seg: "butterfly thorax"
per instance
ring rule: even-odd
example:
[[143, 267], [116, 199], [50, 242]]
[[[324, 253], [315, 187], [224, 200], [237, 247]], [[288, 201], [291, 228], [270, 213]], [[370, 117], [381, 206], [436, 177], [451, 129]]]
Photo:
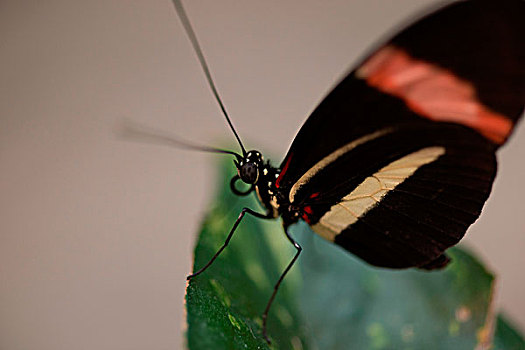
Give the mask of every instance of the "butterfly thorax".
[[256, 193], [260, 202], [265, 208], [269, 217], [277, 218], [278, 216], [282, 217], [284, 226], [288, 226], [298, 221], [301, 215], [301, 208], [293, 205], [289, 202], [288, 190], [276, 187], [276, 182], [281, 171], [267, 163], [266, 163], [262, 169], [260, 177], [255, 186]]
[[275, 182], [279, 175], [279, 171], [277, 168], [273, 167], [267, 161], [261, 169], [259, 178], [255, 186], [256, 193], [258, 198], [260, 202], [265, 208], [267, 210], [268, 216], [275, 218], [279, 216], [279, 211], [280, 205], [277, 194], [278, 194], [277, 188], [275, 186]]

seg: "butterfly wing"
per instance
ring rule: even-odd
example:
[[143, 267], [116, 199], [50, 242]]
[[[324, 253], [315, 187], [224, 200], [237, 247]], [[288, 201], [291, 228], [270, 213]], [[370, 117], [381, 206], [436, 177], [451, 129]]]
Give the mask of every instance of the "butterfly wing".
[[496, 161], [492, 145], [476, 132], [453, 124], [423, 123], [391, 128], [374, 138], [349, 148], [334, 158], [327, 157], [319, 162], [322, 166], [312, 168], [291, 187], [290, 196], [294, 205], [303, 208], [302, 218], [311, 225], [315, 232], [376, 266], [399, 268], [427, 265], [439, 258], [447, 248], [459, 242], [468, 227], [477, 219], [490, 192], [496, 169]]
[[299, 132], [281, 166], [281, 174], [276, 183], [282, 193], [288, 193], [290, 202], [303, 209], [303, 218], [310, 223], [316, 232], [340, 245], [374, 265], [399, 268], [414, 266], [433, 268], [446, 265], [445, 249], [457, 243], [479, 215], [490, 192], [496, 169], [495, 150], [505, 142], [523, 111], [525, 94], [525, 2], [512, 0], [498, 2], [479, 0], [455, 3], [423, 18], [374, 51], [327, 96], [307, 120]]

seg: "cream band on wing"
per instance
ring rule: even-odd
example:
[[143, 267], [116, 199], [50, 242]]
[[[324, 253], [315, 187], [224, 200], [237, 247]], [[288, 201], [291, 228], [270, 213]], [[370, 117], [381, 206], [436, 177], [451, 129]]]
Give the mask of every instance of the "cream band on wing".
[[504, 142], [511, 131], [513, 124], [511, 120], [502, 115], [492, 111], [478, 100], [474, 86], [458, 77], [451, 72], [427, 62], [413, 58], [401, 49], [391, 46], [386, 46], [369, 58], [356, 72], [356, 76], [366, 80], [369, 85], [389, 94], [404, 100], [408, 107], [421, 116], [437, 121], [453, 122], [465, 125], [474, 129], [493, 142], [500, 144]]
[[333, 152], [327, 156], [317, 163], [300, 177], [298, 181], [293, 185], [290, 191], [289, 196], [290, 203], [294, 202], [295, 195], [300, 188], [301, 187], [308, 182], [311, 178], [328, 165], [336, 161], [340, 157], [346, 153], [350, 151], [356, 147], [367, 142], [380, 137], [393, 131], [393, 128], [384, 128], [373, 133], [366, 135], [351, 142]]
[[327, 240], [334, 241], [336, 235], [340, 234], [346, 228], [357, 221], [359, 217], [363, 215], [379, 203], [386, 194], [413, 174], [417, 169], [426, 164], [433, 162], [446, 152], [444, 147], [428, 147], [412, 153], [397, 160], [384, 167], [374, 174], [368, 177], [348, 195], [344, 197], [341, 201], [330, 208], [312, 228], [315, 232]]

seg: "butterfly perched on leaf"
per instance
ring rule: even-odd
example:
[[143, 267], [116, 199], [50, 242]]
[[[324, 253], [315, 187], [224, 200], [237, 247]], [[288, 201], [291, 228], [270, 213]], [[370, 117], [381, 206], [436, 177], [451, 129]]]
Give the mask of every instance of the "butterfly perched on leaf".
[[[282, 218], [285, 235], [297, 251], [277, 282], [263, 317], [263, 330], [266, 331], [266, 317], [281, 281], [299, 256], [302, 248], [288, 232], [288, 227], [300, 220], [306, 221], [316, 233], [369, 263], [378, 267], [436, 269], [448, 265], [446, 249], [458, 243], [472, 223], [478, 218], [491, 190], [497, 167], [495, 152], [506, 142], [523, 112], [525, 103], [525, 2], [520, 0], [472, 0], [455, 2], [427, 15], [372, 51], [321, 102], [302, 126], [279, 167], [271, 166], [257, 150], [247, 151], [236, 132], [217, 91], [196, 37], [180, 1], [174, 3], [193, 45], [211, 88], [241, 148], [241, 153], [185, 144], [186, 147], [233, 155], [238, 174], [230, 181], [234, 194], [245, 195], [255, 192], [267, 212], [262, 213], [244, 207], [229, 233], [224, 244], [206, 265], [187, 278], [192, 278], [203, 272], [223, 251], [246, 214], [265, 219]], [[251, 186], [246, 190], [237, 187], [239, 181]]]

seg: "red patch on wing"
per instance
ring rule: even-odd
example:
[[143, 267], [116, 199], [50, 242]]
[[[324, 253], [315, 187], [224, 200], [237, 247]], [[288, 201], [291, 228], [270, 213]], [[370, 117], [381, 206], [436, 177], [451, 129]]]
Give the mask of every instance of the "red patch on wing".
[[280, 182], [282, 178], [288, 169], [293, 154], [290, 154], [286, 162], [277, 179], [276, 180], [275, 184], [276, 188], [279, 188], [280, 184]]
[[302, 219], [309, 224], [311, 223], [311, 221], [309, 217], [305, 212], [302, 216]]
[[312, 193], [309, 197], [311, 199], [318, 197], [320, 193], [318, 192], [314, 192], [316, 193]]
[[475, 87], [471, 84], [456, 76], [451, 72], [427, 62], [413, 58], [401, 49], [391, 46], [386, 46], [369, 58], [357, 71], [357, 76], [366, 80], [368, 84], [384, 92], [404, 100], [408, 107], [420, 115], [435, 121], [453, 122], [465, 125], [474, 129], [490, 140], [498, 144], [502, 144], [510, 133], [513, 126], [512, 121], [504, 116], [491, 110], [480, 102], [477, 98]]
[[301, 217], [309, 224], [311, 223], [310, 216], [313, 212], [311, 206], [306, 206], [304, 207], [303, 208], [303, 213]]

